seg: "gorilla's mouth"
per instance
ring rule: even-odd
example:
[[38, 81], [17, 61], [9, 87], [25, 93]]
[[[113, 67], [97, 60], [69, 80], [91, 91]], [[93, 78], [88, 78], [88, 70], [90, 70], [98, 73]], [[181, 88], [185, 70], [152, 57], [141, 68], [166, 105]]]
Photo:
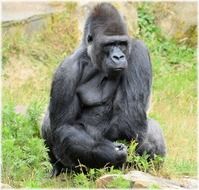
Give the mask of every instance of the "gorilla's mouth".
[[124, 71], [126, 69], [123, 67], [119, 67], [117, 68], [113, 68], [112, 72], [114, 73], [118, 73]]
[[114, 71], [121, 71], [125, 69], [121, 67], [119, 68], [114, 68]]
[[119, 68], [113, 68], [109, 69], [108, 75], [110, 75], [108, 76], [115, 78], [113, 77], [117, 77], [121, 75], [125, 69], [126, 68], [121, 67], [117, 67]]

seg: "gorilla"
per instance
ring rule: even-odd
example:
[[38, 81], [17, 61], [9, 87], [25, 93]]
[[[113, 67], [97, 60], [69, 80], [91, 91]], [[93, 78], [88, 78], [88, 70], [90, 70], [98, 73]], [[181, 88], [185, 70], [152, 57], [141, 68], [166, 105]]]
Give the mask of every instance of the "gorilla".
[[157, 122], [151, 119], [147, 118], [146, 112], [148, 108], [152, 81], [152, 72], [150, 59], [148, 51], [144, 43], [138, 39], [133, 39], [128, 36], [126, 24], [116, 9], [110, 3], [101, 3], [94, 7], [87, 19], [85, 25], [83, 39], [79, 48], [71, 55], [63, 60], [55, 72], [52, 84], [48, 109], [45, 115], [42, 127], [42, 135], [49, 150], [50, 161], [53, 167], [52, 175], [57, 177], [63, 169], [74, 170], [78, 167], [80, 163], [89, 168], [101, 168], [108, 165], [109, 166], [121, 167], [126, 160], [127, 156], [127, 149], [125, 145], [117, 142], [119, 140], [126, 140], [128, 143], [134, 140], [138, 143], [137, 152], [141, 155], [145, 152], [152, 156], [157, 155], [164, 156], [166, 150], [163, 136]]

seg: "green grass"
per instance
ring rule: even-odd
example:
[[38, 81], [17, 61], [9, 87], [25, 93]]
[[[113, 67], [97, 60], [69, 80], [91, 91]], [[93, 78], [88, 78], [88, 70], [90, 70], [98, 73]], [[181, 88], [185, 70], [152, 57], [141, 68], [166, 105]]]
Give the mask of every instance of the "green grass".
[[[150, 112], [150, 116], [156, 118], [161, 123], [166, 138], [168, 153], [163, 170], [164, 175], [174, 176], [189, 175], [196, 175], [197, 171], [197, 126], [196, 122], [197, 118], [197, 68], [196, 64], [197, 62], [196, 49], [192, 48], [185, 44], [177, 44], [174, 40], [169, 40], [161, 34], [160, 30], [155, 26], [153, 13], [150, 8], [149, 4], [145, 4], [144, 6], [140, 6], [139, 18], [140, 18], [139, 26], [140, 26], [141, 35], [151, 51], [151, 57], [153, 65], [153, 95], [152, 104]], [[148, 23], [145, 23], [147, 19]]]
[[[3, 162], [2, 175], [2, 181], [14, 187], [37, 187], [67, 188], [71, 187], [92, 188], [96, 187], [95, 180], [105, 174], [122, 174], [128, 172], [131, 168], [121, 170], [117, 170], [113, 168], [98, 169], [90, 169], [86, 175], [82, 173], [78, 174], [73, 173], [69, 174], [63, 174], [59, 177], [54, 179], [49, 179], [49, 174], [51, 167], [48, 161], [47, 151], [40, 136], [40, 130], [41, 120], [49, 99], [49, 93], [53, 73], [58, 64], [77, 47], [80, 37], [77, 27], [77, 20], [74, 3], [66, 5], [66, 12], [61, 14], [59, 13], [53, 16], [53, 24], [49, 20], [49, 24], [47, 28], [30, 38], [23, 33], [23, 28], [19, 25], [14, 33], [3, 36], [3, 104], [2, 153]], [[147, 155], [140, 157], [135, 154], [134, 150], [136, 145], [132, 143], [129, 148], [129, 153], [128, 160], [136, 169], [171, 178], [175, 178], [185, 175], [196, 176], [197, 170], [197, 134], [196, 122], [197, 112], [197, 98], [196, 87], [197, 83], [196, 62], [196, 48], [190, 46], [186, 44], [180, 44], [162, 35], [159, 28], [154, 23], [154, 16], [152, 10], [152, 4], [144, 3], [140, 3], [138, 7], [138, 15], [139, 33], [137, 37], [144, 40], [150, 50], [151, 58], [153, 65], [153, 93], [151, 107], [149, 115], [159, 121], [163, 130], [167, 145], [167, 155], [163, 167], [158, 170], [157, 167], [161, 159], [157, 157], [153, 162], [146, 162]], [[128, 188], [130, 184], [121, 178], [112, 181], [107, 187]], [[26, 114], [17, 114], [14, 108], [18, 105], [26, 106], [28, 110]]]

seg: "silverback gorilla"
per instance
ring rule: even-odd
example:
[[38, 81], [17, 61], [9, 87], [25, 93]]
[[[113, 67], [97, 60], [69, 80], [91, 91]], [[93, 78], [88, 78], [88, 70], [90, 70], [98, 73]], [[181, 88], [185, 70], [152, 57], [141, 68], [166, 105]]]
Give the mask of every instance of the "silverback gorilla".
[[55, 73], [52, 84], [49, 107], [44, 119], [42, 129], [42, 135], [49, 150], [49, 156], [53, 167], [52, 176], [58, 176], [62, 169], [70, 169], [74, 170], [80, 163], [85, 165], [89, 168], [100, 168], [106, 165], [111, 165], [119, 168], [126, 160], [127, 154], [127, 150], [126, 146], [120, 143], [116, 143], [117, 140], [125, 140], [129, 142], [133, 140], [138, 142], [137, 153], [142, 154], [145, 152], [152, 156], [157, 155], [165, 156], [165, 145], [161, 130], [155, 121], [147, 118], [146, 112], [148, 107], [151, 88], [152, 78], [151, 64], [147, 48], [144, 43], [138, 40], [130, 38], [127, 33], [126, 25], [118, 12], [111, 4], [105, 3], [101, 3], [94, 8], [87, 19], [85, 26], [83, 39], [79, 48], [70, 56], [65, 59], [58, 68]]

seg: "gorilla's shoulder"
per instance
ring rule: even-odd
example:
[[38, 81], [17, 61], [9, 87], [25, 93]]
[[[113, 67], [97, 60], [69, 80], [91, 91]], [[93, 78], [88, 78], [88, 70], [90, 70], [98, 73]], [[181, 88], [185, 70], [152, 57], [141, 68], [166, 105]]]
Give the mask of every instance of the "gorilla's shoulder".
[[81, 48], [79, 48], [72, 54], [64, 59], [60, 65], [58, 67], [54, 75], [54, 79], [59, 78], [70, 78], [68, 79], [77, 78], [79, 76], [80, 76], [82, 68], [81, 68], [82, 66], [81, 61], [84, 57], [85, 51], [86, 53], [85, 49]]
[[142, 40], [138, 39], [131, 39], [131, 57], [132, 59], [136, 59], [139, 66], [140, 67], [141, 65], [145, 67], [151, 67], [151, 61], [148, 48], [147, 46]]
[[136, 48], [137, 49], [142, 49], [143, 51], [147, 51], [148, 53], [148, 48], [146, 44], [144, 43], [145, 42], [139, 39], [132, 38], [131, 41], [132, 49]]

